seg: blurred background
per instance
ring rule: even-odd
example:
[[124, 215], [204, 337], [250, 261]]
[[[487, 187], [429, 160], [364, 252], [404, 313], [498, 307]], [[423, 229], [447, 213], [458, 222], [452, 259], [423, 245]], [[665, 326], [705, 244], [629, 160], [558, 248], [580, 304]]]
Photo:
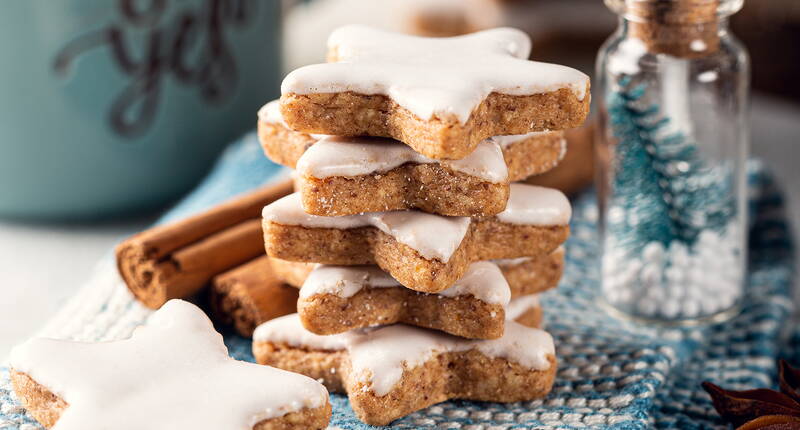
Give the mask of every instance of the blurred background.
[[[0, 358], [15, 343], [30, 334], [88, 278], [94, 265], [119, 240], [148, 226], [162, 209], [194, 187], [226, 144], [255, 127], [257, 108], [278, 95], [280, 81], [285, 72], [301, 65], [324, 61], [326, 35], [340, 25], [358, 23], [425, 36], [453, 36], [498, 26], [516, 26], [532, 35], [534, 59], [568, 65], [592, 74], [597, 50], [618, 24], [600, 0], [141, 0], [7, 0], [0, 18], [0, 237], [0, 272], [3, 284], [0, 299]], [[800, 4], [797, 0], [749, 0], [732, 21], [732, 30], [749, 48], [753, 65], [752, 153], [772, 168], [789, 193], [793, 219], [800, 217], [800, 147], [795, 143], [800, 129]], [[593, 181], [591, 125], [570, 135], [570, 151], [562, 166], [535, 181], [575, 194]]]

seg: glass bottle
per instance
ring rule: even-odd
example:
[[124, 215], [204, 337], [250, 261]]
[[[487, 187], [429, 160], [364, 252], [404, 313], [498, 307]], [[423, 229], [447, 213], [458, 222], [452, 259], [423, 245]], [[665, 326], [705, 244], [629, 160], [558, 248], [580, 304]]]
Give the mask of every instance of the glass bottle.
[[599, 99], [600, 114], [596, 149], [599, 225], [602, 254], [601, 301], [626, 316], [666, 323], [692, 323], [733, 314], [743, 294], [746, 265], [746, 161], [749, 143], [747, 116], [750, 72], [748, 55], [740, 42], [729, 32], [728, 17], [740, 9], [744, 0], [605, 0], [606, 5], [619, 15], [619, 27], [599, 51], [595, 94]]

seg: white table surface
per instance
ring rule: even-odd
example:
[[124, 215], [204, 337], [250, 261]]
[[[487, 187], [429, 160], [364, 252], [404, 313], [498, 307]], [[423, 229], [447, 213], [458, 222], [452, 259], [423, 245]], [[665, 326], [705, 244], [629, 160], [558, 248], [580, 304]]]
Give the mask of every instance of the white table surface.
[[87, 225], [37, 225], [13, 223], [0, 221], [0, 271], [2, 275], [0, 299], [0, 363], [14, 344], [19, 343], [32, 334], [87, 280], [98, 261], [103, 257], [109, 255], [114, 244], [125, 237], [146, 227], [153, 219], [149, 218], [112, 223]]
[[[61, 304], [75, 292], [88, 277], [99, 259], [109, 254], [113, 245], [123, 238], [146, 227], [153, 219], [138, 219], [97, 225], [30, 225], [0, 221], [0, 273], [2, 277], [2, 293], [0, 297], [0, 362], [6, 356], [10, 348], [35, 332]], [[789, 194], [791, 216], [792, 220], [800, 220], [800, 147], [797, 142], [800, 131], [800, 107], [764, 98], [756, 98], [753, 111], [753, 154], [762, 157], [774, 170]]]

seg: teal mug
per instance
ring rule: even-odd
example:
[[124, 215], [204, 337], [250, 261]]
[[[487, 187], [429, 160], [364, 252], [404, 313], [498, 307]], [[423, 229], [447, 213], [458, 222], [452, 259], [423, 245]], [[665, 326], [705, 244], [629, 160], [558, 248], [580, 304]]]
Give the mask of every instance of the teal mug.
[[280, 77], [281, 0], [0, 0], [0, 216], [31, 219], [85, 219], [137, 212], [165, 204], [194, 186], [226, 144], [255, 125], [257, 108], [278, 93]]

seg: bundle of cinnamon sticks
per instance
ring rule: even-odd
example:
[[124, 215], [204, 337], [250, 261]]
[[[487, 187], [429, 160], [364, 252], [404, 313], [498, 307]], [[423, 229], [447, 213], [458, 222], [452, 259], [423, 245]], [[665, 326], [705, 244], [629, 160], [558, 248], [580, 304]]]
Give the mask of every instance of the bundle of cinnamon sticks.
[[233, 325], [241, 335], [250, 336], [258, 323], [295, 311], [298, 290], [282, 284], [272, 273], [264, 250], [260, 216], [264, 206], [292, 192], [292, 180], [285, 180], [233, 199], [200, 214], [173, 223], [155, 227], [133, 236], [118, 245], [116, 251], [118, 269], [128, 288], [139, 301], [151, 309], [157, 309], [170, 299], [194, 297], [208, 288], [212, 310], [221, 322]]

